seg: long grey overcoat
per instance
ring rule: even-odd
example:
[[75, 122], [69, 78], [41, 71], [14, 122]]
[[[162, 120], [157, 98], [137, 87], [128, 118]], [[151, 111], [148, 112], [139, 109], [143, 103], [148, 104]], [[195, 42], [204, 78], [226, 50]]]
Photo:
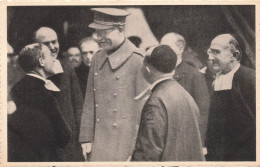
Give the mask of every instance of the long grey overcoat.
[[148, 86], [148, 84], [143, 77], [141, 72], [143, 56], [130, 41], [126, 40], [122, 46], [112, 54], [108, 56], [105, 51], [100, 51], [94, 56], [89, 75], [81, 122], [80, 137], [80, 143], [88, 142], [92, 142], [93, 144], [91, 156], [91, 161], [126, 161], [132, 153], [137, 135], [137, 125], [140, 121], [140, 117], [143, 104], [136, 100], [133, 99]]

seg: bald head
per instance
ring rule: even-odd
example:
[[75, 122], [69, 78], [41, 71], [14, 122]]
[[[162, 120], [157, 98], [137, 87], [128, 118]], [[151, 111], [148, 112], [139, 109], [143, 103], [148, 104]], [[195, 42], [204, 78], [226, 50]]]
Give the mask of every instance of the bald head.
[[238, 55], [237, 59], [240, 60], [242, 55], [240, 54], [242, 54], [238, 41], [230, 34], [223, 34], [219, 35], [212, 40], [211, 45], [216, 46], [216, 45], [221, 47], [224, 48], [230, 48], [232, 53], [235, 53], [235, 51]]
[[56, 58], [58, 54], [59, 50], [59, 46], [58, 39], [56, 32], [52, 29], [48, 27], [42, 27], [38, 29], [35, 33], [35, 41], [41, 43], [45, 45], [51, 50], [52, 56]]
[[176, 53], [178, 55], [182, 55], [183, 52], [186, 46], [186, 43], [184, 37], [179, 34], [172, 32], [170, 33], [168, 33], [163, 36], [160, 42], [161, 45], [167, 45], [171, 47]]
[[209, 60], [211, 64], [213, 69], [217, 72], [221, 71], [224, 73], [226, 73], [232, 70], [239, 62], [241, 58], [242, 54], [238, 41], [230, 34], [223, 34], [219, 35], [212, 40], [210, 47], [208, 50]]

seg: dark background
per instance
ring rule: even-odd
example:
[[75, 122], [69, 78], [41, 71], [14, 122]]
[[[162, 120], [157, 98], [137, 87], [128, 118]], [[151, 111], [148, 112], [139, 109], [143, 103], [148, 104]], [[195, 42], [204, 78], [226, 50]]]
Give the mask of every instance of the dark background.
[[[217, 35], [223, 33], [237, 33], [243, 40], [245, 48], [245, 52], [241, 63], [255, 69], [255, 5], [245, 6], [246, 5], [235, 6], [217, 6], [213, 5], [185, 6], [184, 5], [176, 6], [170, 6], [115, 6], [118, 8], [137, 7], [142, 9], [149, 25], [157, 40], [160, 40], [165, 33], [170, 32], [176, 32], [182, 34], [186, 40], [188, 45], [199, 54], [199, 58], [204, 64], [207, 58], [206, 51], [210, 44], [210, 41]], [[10, 6], [7, 8], [8, 14], [8, 42], [14, 49], [17, 54], [21, 48], [27, 44], [32, 43], [32, 37], [35, 30], [42, 26], [52, 27], [58, 34], [61, 50], [62, 51], [66, 50], [69, 46], [77, 45], [79, 40], [86, 36], [90, 36], [92, 34], [92, 30], [87, 27], [92, 22], [93, 14], [90, 10], [93, 6], [46, 6], [42, 7], [32, 6]], [[68, 34], [63, 34], [63, 22], [68, 20], [69, 24]]]

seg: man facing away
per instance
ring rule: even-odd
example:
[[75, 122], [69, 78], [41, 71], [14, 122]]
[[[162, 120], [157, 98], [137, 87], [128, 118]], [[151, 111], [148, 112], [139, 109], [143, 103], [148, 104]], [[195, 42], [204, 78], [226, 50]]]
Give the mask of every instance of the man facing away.
[[56, 32], [52, 29], [48, 27], [40, 27], [35, 33], [35, 40], [40, 43], [45, 44], [51, 51], [52, 56], [55, 58], [55, 64], [54, 69], [55, 75], [51, 76], [49, 79], [53, 81], [57, 86], [61, 90], [59, 94], [54, 94], [58, 101], [61, 109], [62, 113], [69, 125], [72, 130], [72, 137], [68, 145], [63, 149], [59, 149], [59, 153], [63, 160], [64, 161], [84, 161], [84, 158], [82, 154], [82, 150], [79, 141], [78, 143], [80, 121], [82, 112], [83, 100], [81, 91], [75, 71], [64, 61], [60, 61], [57, 59], [59, 52], [59, 43], [58, 38]]
[[204, 143], [205, 136], [206, 134], [208, 117], [210, 101], [207, 84], [205, 79], [203, 75], [198, 71], [198, 69], [190, 65], [184, 60], [182, 59], [184, 50], [185, 50], [186, 44], [184, 37], [179, 34], [172, 32], [164, 35], [160, 43], [161, 44], [169, 45], [175, 52], [177, 55], [177, 62], [175, 71], [174, 78], [187, 92], [191, 95], [198, 106], [198, 107], [200, 111], [199, 124], [203, 145]]
[[134, 152], [132, 156], [132, 161], [203, 161], [204, 157], [202, 151], [202, 144], [198, 124], [199, 109], [193, 99], [188, 92], [173, 79], [174, 70], [177, 61], [177, 57], [174, 51], [168, 45], [161, 45], [149, 49], [145, 57], [142, 70], [145, 78], [151, 85], [142, 93], [136, 98], [140, 100], [148, 98], [143, 108], [142, 112], [141, 121], [138, 134]]
[[94, 29], [97, 36], [98, 43], [102, 50], [96, 53], [92, 60], [88, 80], [86, 93], [81, 122], [80, 137], [80, 141], [82, 144], [84, 156], [86, 155], [87, 149], [90, 150], [91, 143], [93, 143], [91, 154], [91, 161], [125, 161], [131, 156], [133, 149], [137, 131], [137, 127], [140, 117], [142, 104], [133, 98], [140, 93], [146, 87], [147, 83], [141, 73], [141, 65], [143, 58], [142, 54], [137, 49], [124, 35], [126, 16], [130, 14], [125, 10], [112, 8], [94, 8], [94, 22], [89, 25], [89, 27]]
[[218, 72], [215, 80], [213, 83], [214, 90], [211, 98], [211, 102], [207, 134], [206, 145], [208, 151], [207, 160], [212, 161], [256, 161], [256, 112], [255, 71], [240, 64], [241, 57], [243, 56], [239, 41], [240, 37], [229, 34], [221, 34], [214, 38], [211, 43], [210, 47], [208, 50], [209, 60], [214, 70]]
[[47, 46], [36, 43], [36, 44], [29, 45], [22, 49], [19, 55], [18, 62], [19, 64], [26, 74], [19, 82], [14, 85], [11, 91], [11, 96], [16, 108], [16, 112], [14, 109], [8, 116], [8, 161], [17, 162], [32, 162], [55, 161], [60, 161], [62, 160], [57, 153], [57, 149], [65, 147], [69, 142], [71, 135], [71, 130], [61, 113], [60, 109], [55, 98], [52, 94], [52, 92], [61, 92], [54, 83], [46, 78], [54, 74], [53, 68], [55, 60], [51, 55], [51, 53]]

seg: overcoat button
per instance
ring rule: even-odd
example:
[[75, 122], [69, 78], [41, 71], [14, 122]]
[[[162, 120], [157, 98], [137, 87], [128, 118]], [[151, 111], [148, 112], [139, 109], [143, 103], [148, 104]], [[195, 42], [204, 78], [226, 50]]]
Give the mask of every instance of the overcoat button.
[[116, 76], [117, 81], [120, 77], [118, 76]]
[[117, 96], [117, 93], [114, 93], [114, 96]]
[[96, 91], [96, 89], [93, 89], [93, 91]]
[[98, 104], [94, 105], [97, 107], [98, 107]]
[[100, 122], [100, 119], [97, 119], [97, 122]]
[[95, 76], [97, 76], [97, 73], [95, 73]]
[[114, 112], [117, 112], [117, 109], [114, 109]]
[[116, 127], [117, 125], [117, 123], [113, 123], [113, 126]]

